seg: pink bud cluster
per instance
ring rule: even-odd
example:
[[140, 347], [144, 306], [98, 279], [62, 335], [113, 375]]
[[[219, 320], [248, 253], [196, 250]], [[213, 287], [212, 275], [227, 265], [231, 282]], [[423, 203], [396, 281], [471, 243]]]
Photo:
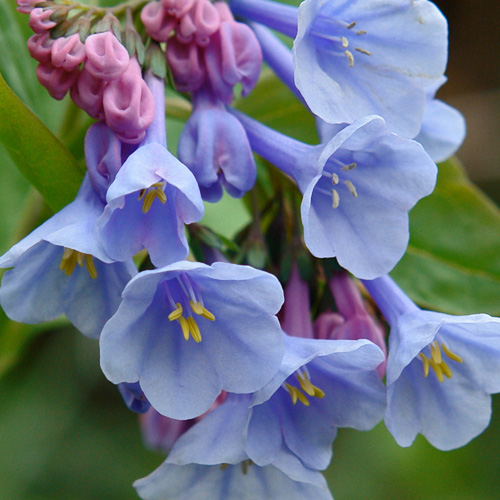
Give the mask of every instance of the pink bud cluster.
[[248, 94], [255, 85], [260, 73], [262, 58], [260, 46], [251, 29], [246, 25], [235, 21], [227, 4], [223, 2], [212, 3], [208, 0], [162, 0], [149, 2], [141, 12], [141, 18], [149, 36], [160, 42], [167, 42], [166, 56], [177, 90], [184, 92], [194, 92], [208, 85], [220, 101], [229, 105], [233, 98], [233, 87], [241, 82], [243, 95]]
[[53, 11], [34, 7], [30, 12], [30, 25], [35, 33], [28, 41], [28, 49], [32, 57], [39, 62], [36, 73], [40, 82], [54, 99], [61, 100], [69, 90], [74, 102], [94, 118], [105, 121], [109, 128], [114, 131], [123, 142], [138, 143], [144, 138], [146, 128], [151, 124], [154, 114], [154, 99], [143, 78], [140, 65], [135, 57], [130, 57], [126, 49], [110, 31], [94, 34], [87, 37], [84, 44], [80, 39], [80, 35], [76, 33], [67, 37], [52, 39], [49, 31], [57, 24], [49, 19]]

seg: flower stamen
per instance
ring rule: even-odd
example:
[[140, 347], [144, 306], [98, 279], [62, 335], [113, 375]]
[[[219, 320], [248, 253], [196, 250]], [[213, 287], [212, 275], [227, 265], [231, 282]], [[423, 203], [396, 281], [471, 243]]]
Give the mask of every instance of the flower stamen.
[[143, 189], [140, 191], [138, 200], [143, 199], [142, 212], [144, 213], [148, 213], [156, 197], [162, 204], [166, 204], [167, 198], [163, 188], [167, 182], [163, 181], [152, 184], [149, 188]]
[[310, 406], [310, 403], [306, 396], [306, 394], [311, 397], [315, 397], [321, 399], [325, 397], [325, 393], [319, 388], [311, 383], [309, 374], [306, 368], [297, 371], [295, 375], [300, 385], [300, 389], [287, 382], [283, 383], [283, 388], [288, 392], [294, 405], [299, 401], [306, 406]]
[[423, 362], [424, 376], [426, 378], [428, 377], [431, 367], [440, 383], [444, 381], [444, 377], [451, 378], [453, 374], [450, 368], [443, 358], [441, 350], [442, 347], [444, 353], [453, 361], [461, 363], [463, 362], [462, 358], [454, 353], [444, 344], [439, 345], [438, 341], [434, 340], [430, 345], [431, 354], [430, 358], [421, 352], [418, 357]]
[[94, 264], [92, 255], [83, 253], [69, 248], [65, 248], [61, 260], [59, 268], [64, 272], [66, 276], [71, 276], [76, 267], [77, 263], [81, 268], [85, 264], [91, 278], [93, 279], [97, 278], [97, 271]]

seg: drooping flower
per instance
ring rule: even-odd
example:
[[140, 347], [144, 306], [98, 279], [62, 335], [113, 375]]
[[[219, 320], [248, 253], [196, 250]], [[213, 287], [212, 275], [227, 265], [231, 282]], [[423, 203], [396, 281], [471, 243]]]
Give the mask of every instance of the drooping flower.
[[385, 408], [385, 389], [375, 369], [385, 358], [377, 346], [366, 340], [322, 340], [301, 338], [284, 335], [285, 352], [279, 372], [265, 387], [252, 396], [252, 410], [249, 420], [245, 450], [251, 460], [262, 466], [270, 464], [285, 451], [294, 455], [309, 469], [324, 470], [330, 462], [332, 454], [332, 443], [335, 438], [338, 427], [349, 427], [361, 430], [369, 430], [382, 419]]
[[232, 111], [243, 124], [253, 150], [275, 165], [294, 179], [303, 195], [301, 210], [305, 242], [310, 251], [318, 258], [336, 257], [339, 263], [357, 277], [371, 279], [390, 271], [405, 252], [409, 238], [408, 223], [408, 212], [419, 199], [431, 193], [435, 184], [437, 168], [419, 143], [396, 136], [388, 130], [383, 119], [375, 116], [368, 116], [348, 126], [344, 125], [330, 126], [327, 133], [321, 133], [324, 144], [312, 146], [301, 143], [268, 128], [243, 114]]
[[14, 246], [0, 258], [0, 268], [12, 268], [4, 274], [0, 291], [0, 302], [7, 315], [14, 320], [31, 324], [54, 319], [63, 313], [83, 334], [97, 339], [104, 324], [116, 311], [121, 299], [121, 293], [129, 279], [137, 272], [131, 259], [118, 263], [114, 262], [105, 251], [99, 239], [96, 229], [97, 221], [104, 208], [104, 203], [86, 176], [75, 200]]
[[320, 500], [333, 500], [323, 477], [319, 472], [309, 469], [291, 455], [284, 454], [271, 465], [261, 467], [253, 463], [244, 452], [244, 431], [247, 419], [248, 409], [240, 400], [248, 401], [248, 397], [244, 395], [228, 398], [225, 403], [211, 412], [178, 439], [167, 459], [158, 469], [148, 476], [133, 483], [140, 497], [144, 500], [186, 500], [195, 498], [199, 500], [232, 500], [236, 498], [243, 500], [281, 500], [285, 498], [292, 500], [302, 500], [306, 498], [314, 498]]
[[283, 299], [280, 285], [272, 275], [248, 267], [216, 262], [212, 266], [184, 261], [158, 269], [141, 273], [124, 289], [122, 304], [113, 318], [106, 324], [101, 339], [101, 366], [106, 376], [114, 383], [139, 381], [142, 390], [155, 409], [165, 416], [178, 419], [194, 418], [207, 411], [222, 390], [238, 393], [248, 393], [258, 390], [273, 377], [278, 369], [283, 352], [281, 332], [275, 315], [281, 306]]
[[213, 202], [218, 201], [223, 195], [223, 185], [231, 196], [240, 198], [254, 186], [256, 178], [256, 168], [254, 158], [244, 129], [240, 122], [228, 112], [222, 102], [217, 99], [208, 87], [203, 87], [193, 94], [193, 112], [186, 124], [181, 134], [178, 145], [178, 155], [180, 160], [190, 168], [197, 180], [202, 195], [205, 200]]
[[99, 223], [100, 234], [107, 252], [117, 261], [122, 261], [131, 257], [144, 248], [148, 249], [152, 262], [157, 266], [162, 266], [185, 258], [189, 252], [184, 230], [184, 224], [199, 220], [203, 213], [203, 205], [196, 180], [188, 168], [184, 165], [167, 150], [166, 143], [164, 108], [164, 82], [153, 75], [149, 73], [146, 78], [155, 98], [155, 118], [152, 124], [147, 130], [145, 141], [129, 156], [116, 174], [106, 193], [107, 204]]
[[329, 123], [351, 123], [367, 115], [376, 114], [383, 117], [391, 130], [405, 137], [412, 138], [418, 134], [423, 117], [427, 87], [441, 78], [444, 72], [447, 56], [447, 21], [433, 3], [423, 0], [391, 0], [384, 2], [373, 0], [342, 1], [304, 0], [298, 10], [267, 0], [231, 0], [230, 5], [234, 13], [248, 19], [265, 24], [294, 38], [295, 83], [313, 113]]
[[432, 445], [441, 450], [450, 450], [464, 445], [483, 431], [489, 423], [491, 414], [491, 394], [500, 392], [500, 319], [483, 314], [460, 316], [455, 316], [419, 309], [389, 277], [385, 276], [372, 281], [364, 281], [365, 285], [391, 327], [389, 339], [389, 354], [387, 364], [387, 380], [388, 402], [385, 418], [387, 427], [400, 446], [410, 446], [419, 432], [423, 434]]
[[379, 348], [367, 340], [319, 340], [315, 338], [311, 320], [310, 303], [307, 283], [300, 278], [297, 265], [293, 264], [290, 282], [285, 286], [285, 302], [282, 313], [282, 324], [285, 350], [280, 369], [269, 383], [253, 395], [250, 404], [248, 427], [246, 433], [245, 452], [257, 465], [264, 466], [271, 464], [281, 456], [292, 455], [308, 468], [315, 470], [325, 469], [331, 460], [332, 444], [337, 432], [337, 427], [351, 427], [360, 430], [368, 430], [381, 420], [385, 409], [385, 389], [374, 368], [385, 358]]

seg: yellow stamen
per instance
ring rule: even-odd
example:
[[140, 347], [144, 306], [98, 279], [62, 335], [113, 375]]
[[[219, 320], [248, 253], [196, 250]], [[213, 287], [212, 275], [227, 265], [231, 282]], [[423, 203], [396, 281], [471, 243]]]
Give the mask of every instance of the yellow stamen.
[[184, 339], [187, 341], [189, 340], [189, 334], [190, 328], [186, 318], [182, 317], [177, 318], [181, 327]]
[[452, 360], [457, 362], [462, 363], [463, 361], [463, 359], [462, 358], [451, 351], [450, 351], [448, 347], [443, 343], [441, 346], [446, 355]]
[[438, 344], [437, 341], [433, 341], [430, 346], [431, 348], [431, 355], [433, 360], [436, 364], [440, 364], [442, 360], [441, 352]]
[[442, 360], [440, 366], [443, 373], [447, 378], [451, 378], [452, 377], [452, 373], [449, 367], [444, 360]]
[[298, 388], [286, 383], [286, 388], [287, 388], [292, 400], [292, 402], [294, 405], [298, 402], [296, 401], [301, 401], [305, 406], [309, 406], [310, 404], [305, 395]]
[[441, 351], [441, 347], [444, 352], [452, 361], [463, 362], [462, 358], [450, 351], [446, 345], [444, 344], [439, 345], [438, 341], [434, 340], [430, 345], [431, 357], [429, 358], [422, 353], [419, 353], [419, 357], [422, 361], [424, 366], [424, 377], [428, 376], [430, 366], [432, 368], [439, 382], [443, 382], [445, 377], [452, 378], [452, 371], [448, 365], [444, 360]]
[[323, 391], [311, 383], [309, 379], [305, 373], [303, 374], [297, 374], [297, 378], [303, 391], [310, 396], [319, 398], [323, 398], [325, 395], [324, 391]]
[[357, 47], [355, 47], [355, 50], [363, 54], [370, 56], [373, 54], [369, 51], [368, 50]]
[[168, 319], [171, 321], [177, 320], [181, 317], [183, 313], [183, 309], [181, 304], [180, 303], [176, 303], [177, 308], [169, 314]]
[[76, 260], [79, 266], [82, 267], [84, 263], [86, 254], [84, 254], [80, 252], [76, 252]]
[[94, 264], [92, 256], [69, 248], [65, 248], [61, 260], [59, 268], [64, 272], [66, 276], [71, 276], [77, 264], [81, 267], [85, 264], [91, 278], [94, 279], [97, 277], [97, 271]]
[[87, 255], [86, 260], [85, 258], [86, 263], [86, 267], [88, 271], [90, 276], [93, 280], [97, 278], [97, 271], [95, 267], [95, 265], [93, 261], [93, 257], [91, 255]]
[[69, 248], [65, 248], [61, 260], [60, 266], [60, 270], [64, 271], [66, 276], [70, 276], [73, 272], [76, 266], [77, 260], [77, 256], [74, 250]]
[[349, 66], [352, 67], [354, 66], [354, 57], [351, 51], [347, 50], [345, 50], [345, 53], [348, 60]]
[[429, 366], [430, 368], [429, 359], [422, 353], [420, 353], [418, 357], [422, 360], [424, 369], [424, 377], [427, 378], [429, 374]]
[[444, 380], [444, 378], [442, 369], [441, 364], [436, 364], [436, 363], [433, 359], [429, 360], [430, 365], [433, 369], [436, 375], [436, 376], [441, 384]]
[[200, 315], [205, 318], [211, 321], [215, 321], [215, 317], [214, 314], [209, 311], [204, 307], [202, 306], [200, 302], [196, 302], [192, 300], [190, 300], [190, 304], [192, 309], [195, 314]]
[[243, 460], [240, 465], [241, 465], [241, 469], [244, 476], [245, 475], [248, 473], [248, 467], [252, 465], [253, 464], [252, 460], [248, 459], [247, 460]]
[[193, 339], [198, 343], [201, 342], [202, 339], [200, 330], [195, 320], [192, 316], [189, 316], [186, 321], [189, 327], [189, 330]]
[[143, 199], [142, 213], [148, 213], [156, 197], [162, 204], [166, 204], [167, 199], [166, 195], [163, 189], [165, 182], [159, 182], [153, 184], [150, 188], [141, 190], [138, 200]]

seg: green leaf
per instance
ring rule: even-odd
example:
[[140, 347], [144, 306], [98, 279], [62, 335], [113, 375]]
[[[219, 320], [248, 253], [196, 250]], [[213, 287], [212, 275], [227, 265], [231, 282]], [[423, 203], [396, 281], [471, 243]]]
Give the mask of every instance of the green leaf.
[[18, 98], [7, 85], [0, 75], [0, 141], [3, 145], [18, 168], [41, 194], [52, 210], [58, 211], [74, 199], [83, 177], [83, 172], [75, 159], [67, 149], [49, 130]]
[[415, 301], [424, 307], [454, 314], [465, 314], [485, 312], [496, 316], [500, 315], [500, 211], [484, 194], [469, 182], [460, 164], [454, 159], [440, 165], [437, 187], [434, 193], [420, 202], [410, 214], [410, 242], [407, 253], [391, 275]]

